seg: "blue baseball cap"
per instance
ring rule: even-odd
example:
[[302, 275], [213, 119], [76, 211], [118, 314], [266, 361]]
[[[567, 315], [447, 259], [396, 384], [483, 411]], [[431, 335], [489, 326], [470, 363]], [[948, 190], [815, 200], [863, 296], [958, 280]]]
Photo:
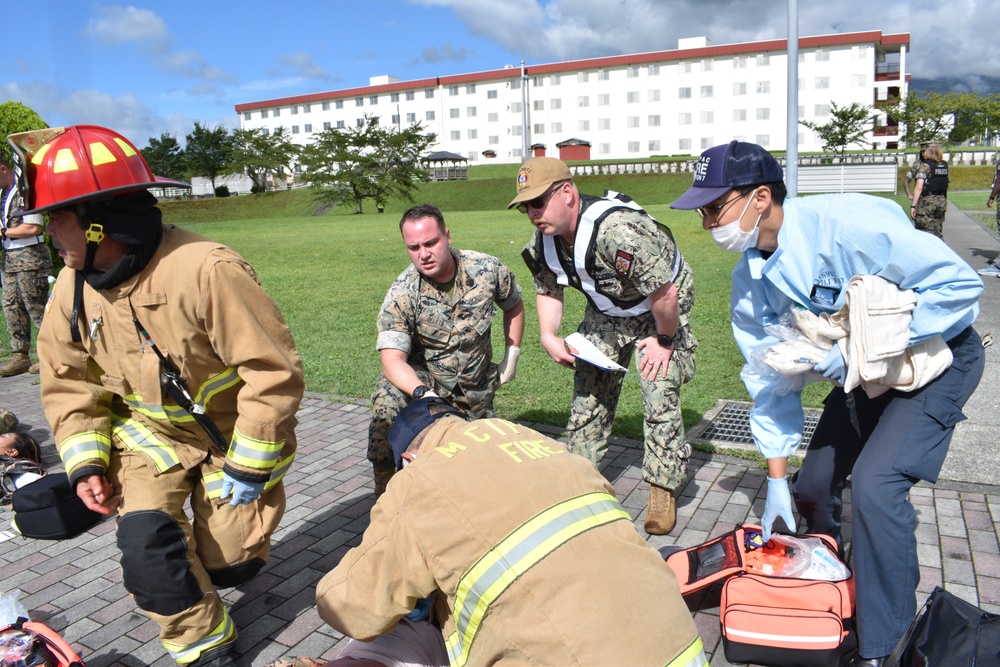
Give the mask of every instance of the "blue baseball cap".
[[669, 206], [674, 209], [691, 210], [705, 206], [718, 198], [733, 188], [783, 181], [783, 170], [773, 156], [765, 149], [757, 144], [735, 141], [728, 144], [713, 147], [703, 152], [696, 166], [693, 186]]
[[[407, 450], [414, 439], [426, 428], [442, 417], [454, 415], [466, 420], [468, 416], [448, 400], [440, 397], [430, 397], [413, 401], [399, 413], [391, 425], [388, 435], [388, 439], [393, 450], [396, 469], [400, 470], [402, 466], [402, 454]], [[432, 415], [430, 411], [431, 406], [441, 406], [440, 410]]]

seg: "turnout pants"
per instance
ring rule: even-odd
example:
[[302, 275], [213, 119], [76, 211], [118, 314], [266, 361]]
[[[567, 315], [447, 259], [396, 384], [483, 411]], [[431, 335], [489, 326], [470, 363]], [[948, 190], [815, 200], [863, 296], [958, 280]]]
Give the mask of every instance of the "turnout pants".
[[841, 541], [842, 493], [849, 474], [852, 480], [853, 550], [860, 655], [873, 659], [890, 653], [917, 613], [915, 593], [920, 577], [917, 554], [915, 510], [908, 500], [909, 489], [920, 480], [935, 483], [951, 442], [954, 426], [965, 418], [961, 410], [980, 381], [984, 368], [984, 353], [979, 335], [970, 327], [948, 342], [955, 358], [950, 369], [921, 389], [908, 393], [892, 391], [871, 400], [861, 388], [847, 394], [839, 386], [830, 393], [800, 471], [794, 476], [792, 487], [800, 515], [806, 520], [806, 532], [827, 534]]
[[[270, 538], [284, 513], [285, 497], [281, 482], [248, 505], [231, 506], [218, 498], [221, 485], [220, 457], [188, 470], [179, 465], [157, 475], [143, 454], [115, 448], [108, 473], [116, 493], [121, 495], [117, 532], [124, 586], [136, 602], [160, 627], [160, 640], [173, 658], [182, 666], [236, 641], [237, 630], [215, 588], [240, 585], [255, 576], [269, 556]], [[189, 518], [183, 506], [188, 498], [193, 516]]]
[[[680, 401], [680, 387], [695, 375], [694, 350], [675, 349], [668, 365], [667, 376], [646, 381], [638, 374], [643, 399], [644, 441], [643, 478], [650, 483], [673, 491], [685, 480], [691, 447], [685, 440]], [[589, 459], [597, 466], [605, 456], [625, 373], [604, 371], [589, 363], [577, 360], [574, 381], [574, 396], [567, 428], [570, 450]], [[637, 317], [619, 318], [604, 315], [589, 305], [579, 331], [602, 352], [624, 367], [629, 368], [637, 340], [656, 334], [654, 317], [648, 313]]]

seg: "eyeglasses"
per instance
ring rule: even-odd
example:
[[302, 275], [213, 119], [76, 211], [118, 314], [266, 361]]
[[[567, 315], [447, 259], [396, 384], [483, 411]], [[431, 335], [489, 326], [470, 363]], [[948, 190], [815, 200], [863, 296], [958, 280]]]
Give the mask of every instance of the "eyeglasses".
[[520, 203], [516, 206], [517, 210], [523, 214], [527, 214], [530, 208], [539, 209], [543, 208], [546, 204], [549, 198], [564, 185], [567, 181], [562, 181], [555, 184], [544, 194], [529, 201]]
[[736, 192], [736, 195], [717, 205], [713, 206], [709, 206], [699, 207], [695, 209], [699, 216], [703, 219], [710, 214], [713, 218], [717, 218], [725, 207], [734, 202], [743, 196]]

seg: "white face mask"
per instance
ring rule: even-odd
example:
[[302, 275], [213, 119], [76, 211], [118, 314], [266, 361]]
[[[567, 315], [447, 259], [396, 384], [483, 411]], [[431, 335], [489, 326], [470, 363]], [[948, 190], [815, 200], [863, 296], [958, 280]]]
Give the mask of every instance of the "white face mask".
[[710, 230], [714, 241], [722, 249], [729, 252], [742, 253], [748, 249], [756, 246], [759, 235], [759, 222], [763, 214], [759, 214], [751, 232], [744, 232], [741, 228], [740, 222], [754, 199], [755, 191], [750, 196], [747, 203], [738, 219], [727, 224], [715, 227]]

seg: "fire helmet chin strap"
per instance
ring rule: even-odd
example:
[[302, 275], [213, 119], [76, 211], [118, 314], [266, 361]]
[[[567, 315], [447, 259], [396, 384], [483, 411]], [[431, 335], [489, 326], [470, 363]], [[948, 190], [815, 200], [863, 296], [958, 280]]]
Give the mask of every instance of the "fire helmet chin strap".
[[73, 308], [70, 320], [71, 338], [74, 343], [82, 343], [82, 337], [80, 331], [79, 322], [81, 315], [85, 317], [83, 311], [83, 290], [85, 278], [93, 269], [93, 263], [98, 247], [105, 237], [103, 225], [96, 222], [91, 222], [85, 233], [87, 241], [84, 269], [76, 272]]

